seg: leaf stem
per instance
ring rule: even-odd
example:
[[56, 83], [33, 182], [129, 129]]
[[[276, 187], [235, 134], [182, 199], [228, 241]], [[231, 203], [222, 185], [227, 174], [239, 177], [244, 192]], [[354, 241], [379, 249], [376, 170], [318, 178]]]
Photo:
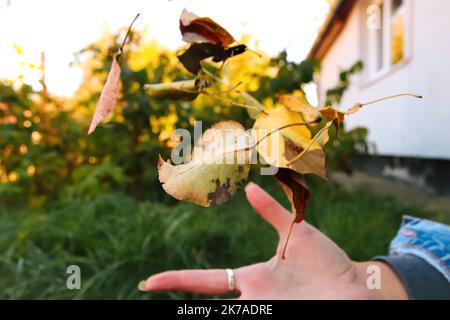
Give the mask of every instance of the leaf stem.
[[120, 51], [121, 52], [122, 52], [127, 40], [129, 36], [129, 34], [134, 23], [140, 15], [140, 13], [138, 13], [130, 25], [125, 36], [121, 45], [119, 49]]
[[301, 122], [289, 124], [275, 129], [271, 131], [260, 139], [259, 139], [255, 145], [255, 147], [262, 141], [267, 138], [271, 135], [275, 133], [284, 129], [296, 126], [301, 126], [306, 125], [313, 124], [317, 123], [321, 121], [321, 119], [320, 117], [312, 121]]
[[234, 86], [223, 91], [219, 91], [218, 93], [221, 94], [225, 94], [236, 90], [242, 83], [241, 81], [235, 85]]
[[213, 74], [207, 70], [203, 68], [202, 67], [201, 72], [202, 72], [211, 77], [215, 80], [219, 82], [221, 82], [221, 78], [220, 78], [215, 74]]
[[255, 143], [253, 145], [245, 147], [245, 148], [230, 150], [223, 153], [225, 154], [233, 152], [238, 153], [236, 152], [248, 151], [257, 147], [261, 142], [262, 141], [274, 133], [290, 127], [305, 125], [317, 123], [319, 119], [315, 119], [317, 120], [306, 122], [302, 122], [290, 124], [275, 129], [271, 131], [264, 136]]
[[282, 259], [285, 260], [286, 258], [286, 251], [289, 240], [293, 229], [293, 227], [295, 223], [295, 218], [294, 218], [291, 223], [287, 237], [283, 248], [282, 255]]
[[408, 96], [420, 99], [424, 98], [423, 97], [423, 96], [410, 93], [400, 93], [402, 94], [397, 94], [374, 100], [366, 103], [362, 103], [359, 105], [364, 106], [365, 106], [377, 103], [383, 101], [399, 97], [404, 96]]
[[[219, 91], [216, 93], [212, 94], [208, 92], [203, 89], [195, 91], [192, 90], [180, 89], [180, 91], [188, 93], [199, 93], [204, 94], [209, 96], [213, 96], [215, 95], [228, 93], [235, 90], [236, 88], [242, 84], [242, 82], [240, 82], [234, 86], [223, 91]], [[206, 88], [205, 86], [204, 88]]]
[[246, 45], [246, 50], [254, 54], [260, 58], [261, 60], [262, 56], [262, 55], [254, 50], [251, 49], [247, 46]]
[[256, 148], [263, 140], [267, 138], [271, 135], [277, 132], [287, 128], [296, 126], [300, 126], [317, 123], [319, 119], [319, 118], [313, 121], [295, 123], [286, 125], [275, 129], [271, 131], [265, 135], [254, 144], [251, 146], [246, 147], [241, 149], [227, 151], [229, 152], [233, 152], [248, 151], [251, 149]]
[[230, 103], [230, 104], [235, 106], [253, 110], [260, 111], [264, 113], [264, 111], [261, 111], [259, 108], [252, 106], [236, 102], [231, 99], [223, 98], [216, 94], [208, 94], [211, 96], [226, 103]]
[[294, 163], [300, 159], [309, 149], [312, 145], [319, 137], [322, 133], [329, 129], [332, 123], [332, 121], [330, 121], [330, 122], [321, 129], [320, 129], [309, 143], [306, 148], [302, 150], [302, 152], [297, 155], [286, 164], [289, 165], [290, 165]]

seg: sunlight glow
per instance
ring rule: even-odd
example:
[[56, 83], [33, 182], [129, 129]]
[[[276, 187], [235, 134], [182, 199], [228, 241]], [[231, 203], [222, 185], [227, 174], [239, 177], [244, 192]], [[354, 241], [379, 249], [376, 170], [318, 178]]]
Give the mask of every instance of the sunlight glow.
[[[116, 32], [120, 27], [127, 26], [138, 11], [141, 15], [135, 25], [135, 30], [147, 30], [148, 39], [155, 39], [164, 46], [175, 49], [183, 44], [178, 28], [178, 20], [181, 10], [185, 7], [201, 16], [209, 16], [221, 24], [238, 40], [243, 33], [252, 35], [251, 46], [273, 55], [284, 49], [288, 50], [289, 60], [300, 61], [305, 57], [329, 8], [327, 0], [288, 0], [266, 1], [249, 0], [245, 1], [233, 0], [224, 1], [188, 0], [132, 0], [126, 1], [108, 0], [67, 0], [63, 1], [41, 0], [0, 0], [0, 79], [15, 79], [21, 74], [25, 74], [23, 81], [39, 88], [39, 75], [28, 67], [23, 62], [40, 65], [41, 52], [45, 52], [46, 83], [50, 93], [60, 95], [71, 96], [81, 83], [82, 75], [80, 68], [68, 66], [73, 60], [73, 54], [88, 44], [98, 39], [104, 31]], [[23, 55], [19, 55], [13, 45], [23, 50]]]

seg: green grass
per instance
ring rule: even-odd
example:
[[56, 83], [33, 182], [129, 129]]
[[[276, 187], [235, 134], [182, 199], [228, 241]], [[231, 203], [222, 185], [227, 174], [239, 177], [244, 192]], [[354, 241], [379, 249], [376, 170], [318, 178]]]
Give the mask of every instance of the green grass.
[[[272, 229], [253, 212], [241, 191], [230, 203], [219, 207], [207, 209], [185, 203], [179, 203], [173, 206], [149, 202], [138, 202], [126, 195], [110, 193], [101, 195], [91, 201], [73, 201], [69, 204], [57, 204], [47, 211], [17, 211], [0, 213], [0, 298], [7, 299], [131, 299], [194, 298], [199, 296], [177, 293], [140, 293], [137, 289], [138, 282], [154, 273], [169, 269], [237, 267], [271, 258], [277, 239]], [[313, 197], [306, 217], [319, 222], [319, 228], [345, 249], [352, 258], [362, 260], [387, 252], [389, 242], [395, 234], [403, 214], [410, 214], [446, 222], [444, 216], [400, 203], [391, 198], [378, 195], [365, 187], [350, 193], [330, 183], [318, 183], [313, 181]], [[67, 290], [66, 285], [66, 267], [73, 264], [80, 265], [82, 274], [82, 290]], [[284, 198], [274, 180], [266, 179], [266, 188], [285, 203]]]

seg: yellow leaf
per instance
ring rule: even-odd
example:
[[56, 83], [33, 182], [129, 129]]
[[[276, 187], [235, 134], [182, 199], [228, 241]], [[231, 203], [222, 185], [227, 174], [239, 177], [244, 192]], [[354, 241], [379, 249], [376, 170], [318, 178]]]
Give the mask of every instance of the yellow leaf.
[[280, 95], [279, 100], [287, 109], [293, 112], [300, 112], [302, 115], [305, 121], [312, 121], [320, 117], [321, 115], [318, 109], [310, 105], [305, 96], [304, 93], [300, 93], [297, 95]]
[[[276, 167], [291, 169], [302, 174], [312, 173], [326, 179], [325, 160], [325, 153], [321, 145], [316, 141], [312, 141], [311, 133], [308, 127], [304, 125], [305, 121], [300, 113], [291, 111], [282, 106], [272, 109], [266, 110], [265, 113], [260, 113], [253, 126], [252, 135], [255, 141], [261, 141], [256, 147], [261, 156], [270, 164]], [[302, 157], [293, 163], [290, 161], [307, 148]], [[273, 132], [276, 128], [283, 128], [283, 129]]]
[[222, 121], [214, 125], [203, 134], [198, 144], [194, 149], [189, 163], [174, 166], [160, 158], [158, 165], [159, 179], [165, 191], [176, 199], [188, 201], [206, 207], [219, 205], [229, 200], [236, 192], [238, 188], [248, 176], [249, 170], [250, 150], [242, 147], [248, 145], [251, 138], [241, 125], [234, 121]]

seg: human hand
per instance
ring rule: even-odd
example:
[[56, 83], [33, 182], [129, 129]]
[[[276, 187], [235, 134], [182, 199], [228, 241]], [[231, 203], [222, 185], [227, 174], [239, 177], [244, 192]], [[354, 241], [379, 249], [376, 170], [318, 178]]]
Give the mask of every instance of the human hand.
[[[292, 221], [292, 215], [274, 199], [257, 185], [250, 183], [245, 189], [248, 200], [255, 210], [268, 222], [273, 226], [278, 233], [280, 238], [275, 255], [268, 261], [238, 268], [234, 270], [236, 286], [236, 291], [240, 293], [240, 299], [378, 299], [382, 298], [391, 299], [406, 299], [407, 295], [400, 281], [390, 267], [381, 262], [353, 262], [337, 245], [318, 230], [304, 221], [299, 224], [294, 225], [286, 252], [286, 258], [282, 259], [283, 246]], [[144, 291], [153, 291], [172, 290], [206, 294], [223, 294], [228, 292], [228, 277], [224, 269], [213, 269], [211, 270], [190, 270], [168, 271], [150, 277], [144, 282], [140, 283], [139, 288]], [[370, 290], [366, 284], [368, 275], [366, 271], [368, 265], [377, 265], [381, 271], [381, 289]]]

